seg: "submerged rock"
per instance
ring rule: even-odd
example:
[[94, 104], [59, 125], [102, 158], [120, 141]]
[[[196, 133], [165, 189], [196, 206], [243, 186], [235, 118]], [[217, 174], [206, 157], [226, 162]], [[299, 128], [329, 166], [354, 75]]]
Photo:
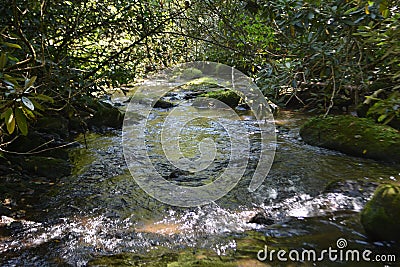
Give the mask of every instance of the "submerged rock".
[[305, 142], [309, 144], [339, 151], [350, 155], [399, 163], [400, 161], [400, 132], [393, 128], [385, 125], [380, 125], [369, 119], [363, 118], [359, 118], [347, 115], [339, 115], [337, 116], [329, 116], [325, 118], [321, 116], [315, 117], [311, 119], [302, 126], [300, 130], [300, 135]]
[[255, 215], [255, 216], [250, 219], [248, 223], [253, 223], [266, 225], [270, 225], [274, 224], [274, 220], [268, 217], [265, 213], [260, 212]]
[[400, 186], [391, 184], [385, 184], [378, 187], [370, 201], [366, 205], [361, 213], [361, 222], [368, 236], [373, 240], [392, 241], [400, 241]]
[[368, 181], [362, 180], [346, 180], [338, 179], [328, 183], [322, 193], [339, 193], [351, 197], [356, 198], [360, 198], [366, 202], [374, 192], [379, 185], [375, 182]]

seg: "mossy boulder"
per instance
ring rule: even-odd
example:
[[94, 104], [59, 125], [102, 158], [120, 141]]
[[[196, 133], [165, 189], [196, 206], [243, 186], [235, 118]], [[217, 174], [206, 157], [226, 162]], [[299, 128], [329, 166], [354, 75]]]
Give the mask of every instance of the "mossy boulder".
[[195, 79], [194, 79], [184, 84], [177, 87], [177, 89], [181, 90], [182, 91], [200, 92], [204, 93], [208, 91], [214, 90], [218, 90], [224, 89], [224, 87], [218, 83], [219, 82], [215, 79], [210, 77], [203, 77]]
[[400, 241], [400, 186], [391, 184], [384, 184], [377, 188], [371, 200], [366, 205], [361, 213], [361, 222], [368, 236], [373, 240], [394, 241]]
[[184, 69], [182, 73], [182, 77], [186, 79], [194, 79], [202, 77], [203, 74], [202, 71], [196, 68], [186, 68], [188, 69]]
[[[106, 128], [122, 128], [124, 114], [119, 108], [111, 104], [106, 100], [102, 100], [96, 99], [90, 96], [84, 95], [74, 101], [75, 106], [75, 110], [69, 110], [67, 116], [70, 120], [70, 124], [69, 126], [71, 130], [80, 132], [81, 129], [85, 129], [87, 126], [90, 129], [94, 130]], [[77, 117], [73, 115], [78, 111], [79, 113]]]
[[309, 144], [339, 151], [350, 155], [398, 163], [400, 162], [400, 132], [389, 126], [377, 124], [370, 119], [354, 117], [349, 115], [339, 115], [337, 116], [330, 116], [324, 117], [320, 116], [312, 118], [301, 127], [300, 131], [300, 135], [305, 142]]
[[121, 128], [123, 123], [123, 113], [116, 107], [108, 103], [100, 101], [94, 101], [89, 107], [95, 111], [92, 117], [87, 120], [86, 122], [89, 127], [94, 127], [101, 128], [106, 127], [117, 128]]
[[201, 95], [199, 96], [206, 97], [216, 99], [224, 103], [233, 108], [237, 106], [238, 106], [239, 102], [241, 98], [240, 96], [231, 90], [228, 90], [227, 89], [223, 90], [211, 91], [209, 92]]
[[217, 80], [211, 77], [205, 76], [207, 77], [203, 77], [192, 80], [185, 85], [189, 86], [208, 86], [212, 87], [219, 86]]

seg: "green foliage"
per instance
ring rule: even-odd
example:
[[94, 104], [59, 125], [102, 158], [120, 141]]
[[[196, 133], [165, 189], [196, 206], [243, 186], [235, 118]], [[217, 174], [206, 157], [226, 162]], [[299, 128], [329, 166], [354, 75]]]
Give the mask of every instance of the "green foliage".
[[[399, 16], [396, 12], [396, 4], [387, 0], [366, 1], [360, 0], [330, 0], [326, 1], [302, 0], [245, 1], [241, 0], [189, 1], [158, 0], [144, 1], [137, 0], [75, 1], [13, 1], [0, 0], [0, 50], [0, 106], [3, 134], [25, 134], [38, 116], [60, 114], [71, 119], [81, 116], [84, 106], [81, 100], [106, 94], [108, 89], [122, 87], [152, 71], [186, 61], [201, 60], [216, 61], [234, 66], [252, 75], [265, 94], [276, 102], [284, 104], [295, 98], [311, 108], [316, 107], [328, 111], [342, 100], [355, 100], [369, 94], [367, 86], [375, 80], [389, 78], [398, 86], [400, 74]], [[399, 88], [393, 85], [392, 91]]]
[[181, 17], [188, 8], [183, 1], [121, 1], [117, 0], [97, 1], [48, 1], [41, 3], [37, 1], [13, 1], [0, 0], [0, 23], [1, 27], [0, 32], [0, 109], [4, 130], [2, 134], [26, 134], [30, 125], [35, 122], [38, 116], [59, 114], [71, 118], [80, 117], [81, 109], [80, 100], [86, 96], [92, 97], [104, 94], [109, 87], [119, 87], [132, 81], [150, 71], [187, 60], [190, 55], [188, 41], [175, 30]]
[[[258, 76], [259, 84], [266, 94], [279, 102], [285, 103], [294, 97], [302, 98], [298, 93], [306, 91], [305, 98], [299, 100], [310, 107], [315, 106], [321, 109], [328, 110], [333, 106], [336, 99], [352, 99], [356, 101], [362, 95], [370, 81], [376, 79], [377, 75], [371, 68], [371, 61], [376, 62], [373, 58], [375, 52], [364, 46], [362, 38], [354, 34], [358, 28], [371, 23], [379, 23], [383, 18], [381, 14], [383, 12], [388, 16], [386, 1], [378, 3], [369, 2], [368, 8], [361, 1], [347, 1], [332, 0], [328, 1], [269, 1], [263, 5], [263, 14], [270, 18], [271, 25], [275, 25], [276, 39], [273, 54], [277, 54], [282, 57], [277, 59], [271, 58]], [[385, 9], [379, 9], [386, 5]]]
[[[187, 23], [190, 35], [200, 40], [200, 48], [196, 47], [196, 51], [200, 52], [197, 58], [216, 61], [232, 65], [254, 76], [258, 85], [269, 98], [284, 105], [294, 99], [310, 108], [317, 108], [329, 112], [332, 107], [340, 107], [359, 102], [362, 97], [369, 94], [368, 85], [378, 79], [385, 79], [386, 75], [396, 78], [398, 66], [398, 31], [398, 16], [395, 12], [396, 4], [388, 0], [370, 1], [355, 1], [333, 0], [324, 1], [296, 0], [283, 0], [261, 1], [219, 1], [196, 3], [189, 12], [193, 18], [193, 24]], [[374, 36], [380, 32], [380, 36], [386, 43], [377, 43], [376, 38], [368, 41], [368, 35]]]
[[249, 10], [248, 6], [245, 1], [235, 0], [225, 1], [219, 0], [217, 1], [198, 1], [194, 3], [188, 11], [189, 20], [185, 21], [185, 30], [187, 36], [196, 40], [194, 48], [195, 52], [195, 58], [198, 60], [206, 60], [224, 63], [236, 67], [241, 70], [245, 71], [256, 72], [255, 63], [263, 61], [263, 57], [266, 50], [274, 41], [274, 32], [272, 27], [264, 17], [255, 10]]
[[[27, 135], [28, 131], [28, 121], [35, 119], [37, 115], [41, 115], [36, 109], [43, 110], [42, 106], [39, 102], [52, 100], [50, 96], [45, 99], [35, 92], [35, 82], [38, 76], [27, 77], [21, 73], [13, 71], [13, 68], [20, 62], [17, 57], [18, 51], [22, 49], [21, 45], [4, 41], [4, 38], [0, 37], [0, 44], [1, 48], [0, 53], [0, 83], [1, 81], [0, 105], [1, 119], [4, 121], [8, 134], [13, 134], [17, 128], [22, 135]], [[34, 101], [36, 97], [40, 101]], [[5, 33], [5, 29], [3, 29], [2, 33]]]
[[375, 68], [375, 72], [379, 73], [380, 77], [387, 77], [393, 80], [393, 90], [396, 90], [400, 88], [399, 81], [400, 83], [400, 38], [399, 40], [400, 32], [400, 13], [395, 13], [390, 16], [386, 8], [384, 14], [389, 17], [378, 23], [371, 22], [368, 25], [360, 26], [358, 30], [354, 35], [363, 37], [363, 42], [366, 48], [367, 48], [374, 52], [373, 56], [370, 60], [374, 63], [370, 64]]
[[371, 107], [369, 109], [367, 113], [367, 116], [376, 119], [376, 121], [380, 123], [387, 124], [391, 122], [392, 120], [396, 118], [400, 120], [400, 93], [398, 92], [394, 92], [386, 99], [377, 99], [378, 101]]

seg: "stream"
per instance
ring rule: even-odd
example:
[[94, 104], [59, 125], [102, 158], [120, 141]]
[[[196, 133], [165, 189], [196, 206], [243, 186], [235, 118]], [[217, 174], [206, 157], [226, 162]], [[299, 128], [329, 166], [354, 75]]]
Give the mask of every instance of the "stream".
[[[95, 266], [118, 265], [122, 258], [134, 266], [151, 266], [151, 259], [157, 259], [159, 266], [167, 266], [167, 262], [175, 261], [165, 257], [180, 252], [225, 257], [239, 266], [269, 266], [257, 261], [257, 251], [263, 249], [265, 245], [288, 249], [310, 249], [321, 250], [336, 246], [338, 238], [346, 238], [347, 248], [368, 249], [376, 253], [399, 253], [398, 244], [368, 241], [359, 221], [359, 213], [379, 183], [400, 180], [400, 166], [371, 160], [352, 157], [336, 152], [306, 145], [298, 135], [300, 125], [310, 116], [297, 112], [281, 110], [275, 118], [277, 135], [276, 154], [271, 170], [261, 186], [254, 193], [247, 190], [258, 156], [260, 135], [257, 122], [249, 111], [243, 110], [238, 112], [240, 120], [230, 122], [231, 126], [249, 132], [251, 148], [250, 159], [243, 178], [227, 195], [211, 203], [199, 207], [185, 208], [169, 206], [149, 196], [140, 188], [132, 177], [124, 160], [121, 131], [114, 131], [103, 134], [90, 133], [77, 139], [82, 145], [69, 151], [74, 166], [72, 175], [50, 184], [36, 182], [36, 186], [43, 188], [37, 196], [25, 195], [26, 204], [20, 204], [25, 213], [19, 221], [3, 216], [2, 223], [8, 226], [0, 228], [0, 266]], [[167, 179], [172, 179], [174, 183], [196, 186], [213, 181], [220, 171], [226, 168], [230, 150], [226, 133], [219, 123], [205, 119], [194, 120], [181, 134], [182, 150], [188, 156], [196, 156], [198, 143], [203, 137], [215, 140], [218, 156], [208, 168], [198, 173], [179, 173], [168, 162], [161, 147], [159, 127], [170, 110], [154, 109], [148, 122], [147, 141], [149, 157], [159, 173]], [[320, 263], [301, 262], [300, 266], [356, 266], [352, 262], [334, 262], [324, 261]], [[248, 223], [251, 218], [261, 212], [274, 222], [270, 225]], [[385, 266], [369, 262], [358, 262], [357, 266]], [[275, 262], [272, 266], [298, 266], [282, 262]], [[190, 113], [194, 107], [183, 104], [185, 112]], [[115, 102], [123, 104], [124, 98], [115, 98]]]

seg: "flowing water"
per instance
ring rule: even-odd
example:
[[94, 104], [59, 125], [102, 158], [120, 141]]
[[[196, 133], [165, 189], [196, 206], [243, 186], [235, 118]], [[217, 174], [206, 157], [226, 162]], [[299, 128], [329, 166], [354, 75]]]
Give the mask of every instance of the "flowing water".
[[[38, 184], [44, 188], [37, 196], [26, 196], [25, 212], [19, 221], [3, 216], [0, 237], [1, 266], [53, 266], [62, 265], [83, 266], [89, 264], [96, 265], [97, 259], [107, 259], [108, 264], [121, 262], [118, 255], [141, 255], [130, 259], [132, 266], [143, 266], [157, 260], [159, 266], [168, 266], [159, 259], [170, 253], [184, 251], [195, 254], [199, 251], [209, 251], [220, 257], [227, 257], [240, 266], [258, 266], [257, 252], [266, 245], [277, 248], [321, 250], [336, 246], [337, 238], [346, 238], [348, 248], [369, 249], [376, 253], [398, 253], [398, 246], [394, 244], [368, 241], [359, 222], [359, 213], [378, 183], [400, 180], [400, 166], [352, 157], [324, 149], [309, 146], [302, 142], [298, 134], [299, 127], [308, 117], [302, 114], [288, 111], [281, 111], [276, 118], [277, 133], [276, 156], [271, 170], [261, 187], [251, 194], [247, 189], [258, 158], [260, 134], [255, 120], [251, 113], [244, 111], [239, 113], [241, 120], [228, 122], [233, 126], [249, 132], [251, 147], [250, 160], [243, 179], [224, 197], [210, 204], [193, 208], [181, 208], [169, 206], [150, 197], [136, 184], [125, 163], [121, 144], [122, 134], [118, 131], [105, 134], [88, 134], [86, 138], [87, 148], [83, 145], [71, 150], [71, 159], [74, 164], [73, 174], [58, 181], [54, 184]], [[168, 162], [161, 147], [159, 127], [169, 110], [154, 109], [148, 122], [147, 145], [152, 163], [160, 174], [175, 183], [196, 186], [212, 182], [227, 165], [229, 158], [230, 146], [226, 144], [228, 137], [219, 123], [203, 119], [193, 121], [180, 135], [183, 153], [188, 157], [196, 157], [198, 141], [206, 137], [215, 140], [218, 156], [210, 167], [199, 173], [179, 173]], [[258, 212], [264, 212], [275, 223], [267, 226], [248, 222]], [[325, 261], [321, 263], [302, 263], [302, 266], [338, 266], [333, 262]], [[339, 266], [385, 266], [369, 263], [343, 263]], [[273, 266], [297, 266], [275, 261]], [[79, 136], [78, 141], [84, 144], [84, 136]], [[186, 112], [190, 113], [193, 107], [187, 105]], [[342, 179], [341, 183], [331, 183]]]

